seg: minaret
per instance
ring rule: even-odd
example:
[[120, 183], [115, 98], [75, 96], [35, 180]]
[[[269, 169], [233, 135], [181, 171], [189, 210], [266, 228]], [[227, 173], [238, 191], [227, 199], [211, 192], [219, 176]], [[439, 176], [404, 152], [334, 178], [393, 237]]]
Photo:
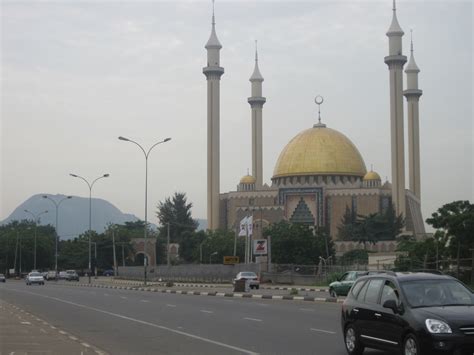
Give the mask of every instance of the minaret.
[[263, 164], [262, 141], [262, 112], [263, 106], [266, 101], [266, 97], [262, 97], [262, 83], [264, 80], [259, 70], [258, 63], [258, 53], [256, 47], [255, 52], [255, 67], [252, 75], [249, 79], [251, 83], [251, 97], [248, 98], [248, 102], [251, 107], [251, 112], [252, 118], [251, 117], [252, 130], [252, 174], [256, 181], [256, 189], [260, 189], [263, 185]]
[[224, 68], [220, 67], [220, 50], [222, 47], [217, 37], [215, 30], [214, 1], [213, 2], [212, 28], [210, 37], [205, 47], [207, 50], [207, 66], [203, 68], [203, 72], [207, 79], [207, 163], [207, 213], [208, 229], [215, 230], [219, 228], [219, 203], [220, 181], [220, 85], [220, 77], [224, 72]]
[[409, 152], [408, 156], [409, 164], [409, 187], [420, 200], [421, 193], [420, 176], [420, 153], [419, 130], [419, 99], [423, 91], [418, 89], [418, 74], [420, 71], [415, 61], [413, 53], [413, 40], [411, 37], [411, 52], [409, 61], [405, 71], [407, 78], [407, 88], [404, 92], [407, 101], [408, 121], [408, 148]]
[[402, 55], [402, 37], [404, 33], [399, 24], [396, 15], [396, 9], [395, 0], [393, 0], [393, 16], [391, 25], [386, 34], [389, 39], [389, 55], [384, 58], [385, 63], [388, 64], [390, 81], [390, 111], [391, 133], [391, 149], [392, 191], [392, 201], [395, 207], [397, 214], [402, 214], [405, 218], [405, 173], [404, 150], [404, 123], [403, 100], [403, 67], [407, 60], [406, 56]]

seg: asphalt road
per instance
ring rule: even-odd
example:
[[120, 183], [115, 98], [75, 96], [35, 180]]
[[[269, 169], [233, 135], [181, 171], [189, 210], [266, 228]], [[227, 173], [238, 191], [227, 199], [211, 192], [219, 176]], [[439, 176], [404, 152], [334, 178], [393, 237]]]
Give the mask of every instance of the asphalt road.
[[[301, 301], [264, 300], [156, 293], [126, 290], [91, 288], [48, 283], [44, 286], [27, 286], [21, 281], [10, 281], [0, 286], [0, 299], [18, 307], [83, 340], [94, 347], [110, 354], [254, 354], [305, 354], [346, 355], [340, 328], [340, 305], [333, 303], [312, 303]], [[365, 354], [382, 354], [378, 352], [368, 350]]]

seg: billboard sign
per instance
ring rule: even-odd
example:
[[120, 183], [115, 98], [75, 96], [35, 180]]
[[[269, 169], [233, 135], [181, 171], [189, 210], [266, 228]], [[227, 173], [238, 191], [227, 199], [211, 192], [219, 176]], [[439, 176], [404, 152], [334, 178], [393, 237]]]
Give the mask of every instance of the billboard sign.
[[253, 243], [253, 254], [256, 255], [266, 255], [267, 253], [267, 240], [265, 239], [260, 239], [258, 240], [254, 240]]

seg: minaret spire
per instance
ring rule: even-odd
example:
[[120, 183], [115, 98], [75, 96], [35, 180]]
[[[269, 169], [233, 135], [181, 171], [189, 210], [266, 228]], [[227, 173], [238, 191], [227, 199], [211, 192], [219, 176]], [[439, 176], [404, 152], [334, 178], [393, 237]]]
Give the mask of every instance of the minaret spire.
[[390, 99], [391, 157], [392, 183], [392, 199], [397, 215], [400, 214], [406, 218], [405, 187], [405, 176], [404, 123], [403, 92], [403, 67], [407, 60], [406, 56], [402, 55], [402, 38], [404, 33], [398, 22], [396, 14], [396, 5], [395, 0], [393, 2], [393, 12], [391, 24], [386, 34], [389, 40], [389, 55], [384, 58], [385, 63], [388, 65], [389, 71]]
[[419, 130], [419, 99], [423, 93], [418, 87], [418, 74], [420, 70], [417, 65], [414, 58], [413, 39], [413, 32], [411, 29], [411, 52], [409, 62], [405, 70], [407, 81], [407, 88], [404, 92], [404, 95], [407, 101], [408, 123], [408, 165], [409, 169], [408, 173], [409, 179], [409, 189], [421, 200], [421, 188], [420, 165], [420, 153]]
[[256, 180], [256, 189], [260, 189], [263, 185], [263, 154], [262, 123], [263, 119], [262, 116], [263, 106], [266, 101], [266, 98], [262, 96], [262, 84], [264, 79], [259, 70], [258, 63], [258, 56], [257, 41], [255, 41], [255, 65], [253, 73], [249, 80], [251, 83], [251, 97], [247, 98], [251, 108], [252, 141], [252, 174]]
[[224, 72], [224, 68], [220, 67], [220, 51], [222, 47], [217, 37], [215, 29], [215, 17], [214, 0], [213, 1], [212, 27], [210, 37], [205, 47], [207, 50], [207, 66], [203, 68], [203, 72], [207, 79], [207, 211], [208, 229], [215, 230], [220, 227], [219, 211], [220, 175], [220, 78]]

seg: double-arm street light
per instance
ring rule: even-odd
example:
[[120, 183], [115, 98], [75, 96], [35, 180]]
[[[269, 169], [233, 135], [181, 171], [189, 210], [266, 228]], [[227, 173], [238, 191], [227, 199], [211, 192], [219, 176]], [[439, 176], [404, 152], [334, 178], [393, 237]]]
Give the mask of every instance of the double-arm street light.
[[34, 236], [34, 268], [32, 269], [36, 270], [37, 249], [37, 225], [39, 218], [40, 215], [48, 213], [48, 211], [46, 210], [37, 214], [35, 214], [26, 209], [23, 211], [29, 214], [33, 217], [35, 223]]
[[55, 269], [56, 277], [57, 279], [58, 271], [58, 241], [59, 237], [58, 230], [58, 212], [60, 204], [64, 201], [73, 197], [71, 196], [67, 196], [63, 198], [58, 202], [57, 202], [48, 196], [43, 194], [43, 198], [50, 200], [55, 206], [56, 210], [56, 216], [55, 235], [56, 233], [55, 240]]
[[[74, 174], [70, 173], [69, 175], [73, 177], [78, 178], [82, 180], [88, 185], [90, 193], [89, 196], [89, 227], [88, 231], [89, 239], [89, 250], [88, 271], [89, 269], [88, 276], [88, 281], [90, 284], [91, 280], [91, 244], [92, 246], [91, 237], [91, 229], [92, 207], [92, 189], [94, 185], [99, 179], [106, 178], [110, 176], [108, 173], [101, 176], [92, 181], [92, 183], [89, 183], [89, 181], [83, 177], [76, 174]], [[97, 266], [95, 269], [97, 273]]]
[[147, 256], [147, 217], [147, 191], [148, 169], [148, 158], [151, 151], [154, 147], [160, 144], [167, 142], [171, 140], [171, 138], [166, 138], [163, 140], [156, 143], [150, 147], [147, 152], [139, 143], [132, 140], [122, 136], [117, 139], [133, 143], [139, 147], [142, 151], [145, 157], [145, 215], [144, 238], [144, 283], [146, 286], [147, 280], [147, 261], [148, 263]]

